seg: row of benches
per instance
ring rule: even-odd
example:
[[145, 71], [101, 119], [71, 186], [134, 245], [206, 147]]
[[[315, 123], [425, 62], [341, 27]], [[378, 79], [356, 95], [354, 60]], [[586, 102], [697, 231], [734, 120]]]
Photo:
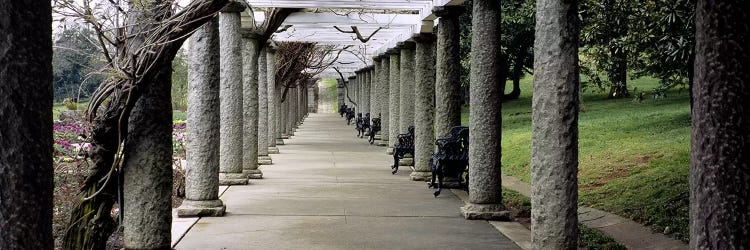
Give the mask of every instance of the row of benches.
[[[437, 139], [435, 143], [438, 147], [437, 151], [432, 154], [429, 165], [432, 177], [428, 187], [438, 189], [432, 194], [436, 197], [441, 193], [443, 186], [443, 182], [446, 177], [457, 180], [459, 187], [468, 187], [469, 141], [469, 128], [464, 126], [456, 126], [451, 129], [448, 137]], [[410, 126], [406, 134], [399, 134], [396, 142], [393, 147], [393, 155], [394, 161], [392, 174], [398, 173], [399, 160], [405, 158], [407, 155], [414, 156], [414, 126]], [[370, 113], [366, 113], [364, 118], [360, 112], [356, 118], [355, 123], [358, 133], [357, 137], [369, 136], [368, 140], [371, 145], [374, 141], [374, 135], [381, 130], [381, 118], [372, 118], [372, 125], [370, 125]], [[354, 108], [349, 108], [345, 105], [341, 105], [339, 112], [342, 117], [346, 116], [348, 126], [354, 118]]]

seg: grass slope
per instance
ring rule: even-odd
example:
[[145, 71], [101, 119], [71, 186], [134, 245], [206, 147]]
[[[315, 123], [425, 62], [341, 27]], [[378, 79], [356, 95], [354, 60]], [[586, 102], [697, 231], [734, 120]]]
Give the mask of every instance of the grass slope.
[[[639, 103], [630, 98], [614, 100], [607, 99], [606, 94], [588, 91], [583, 94], [583, 109], [579, 121], [579, 187], [580, 203], [618, 214], [650, 226], [659, 232], [666, 231], [673, 237], [686, 241], [688, 236], [688, 172], [689, 166], [690, 118], [689, 96], [686, 90], [672, 90], [666, 98], [652, 99], [646, 92], [644, 101]], [[502, 151], [503, 173], [519, 178], [528, 183], [530, 179], [531, 106], [532, 78], [528, 77], [522, 80], [522, 94], [519, 100], [510, 101], [503, 104], [503, 124]], [[629, 88], [649, 91], [658, 85], [657, 80], [648, 78], [629, 81]], [[468, 107], [462, 113], [462, 124], [468, 124]]]

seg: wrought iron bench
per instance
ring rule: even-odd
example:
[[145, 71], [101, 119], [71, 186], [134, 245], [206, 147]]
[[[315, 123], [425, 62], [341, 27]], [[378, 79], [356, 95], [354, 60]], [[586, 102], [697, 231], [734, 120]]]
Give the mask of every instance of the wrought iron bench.
[[[436, 140], [436, 144], [438, 148], [437, 152], [433, 153], [430, 163], [430, 169], [432, 173], [431, 181], [428, 185], [429, 188], [437, 187], [438, 190], [433, 193], [436, 198], [442, 191], [444, 176], [457, 178], [459, 186], [468, 186], [469, 145], [469, 127], [457, 126], [451, 129], [449, 137]], [[435, 185], [436, 177], [439, 182]], [[464, 178], [464, 183], [461, 182]]]
[[355, 128], [358, 132], [358, 136], [359, 138], [363, 138], [370, 126], [370, 114], [368, 113], [367, 112], [364, 118], [361, 113], [359, 113], [356, 122], [356, 128]]
[[396, 174], [398, 170], [399, 159], [403, 159], [405, 155], [409, 154], [413, 156], [414, 154], [414, 126], [409, 126], [407, 134], [399, 134], [397, 138], [398, 138], [398, 143], [394, 144], [394, 148], [393, 152], [394, 162], [392, 174]]
[[354, 119], [355, 117], [355, 109], [353, 108], [347, 108], [346, 115], [346, 116], [347, 125], [350, 125], [353, 118]]
[[380, 116], [377, 118], [373, 118], [372, 120], [372, 124], [370, 127], [369, 133], [368, 134], [369, 138], [368, 140], [370, 144], [373, 144], [375, 140], [375, 136], [377, 132], [381, 131], [381, 120]]
[[347, 108], [348, 108], [346, 104], [342, 104], [344, 105], [340, 105], [340, 107], [338, 111], [341, 117], [345, 117], [344, 116], [347, 112]]

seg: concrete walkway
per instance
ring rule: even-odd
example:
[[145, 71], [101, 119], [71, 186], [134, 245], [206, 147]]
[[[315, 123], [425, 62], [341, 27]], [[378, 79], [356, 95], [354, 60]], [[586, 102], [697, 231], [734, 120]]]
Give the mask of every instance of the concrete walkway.
[[398, 175], [391, 175], [387, 164], [391, 161], [383, 147], [369, 146], [364, 139], [355, 138], [356, 131], [336, 114], [311, 114], [292, 139], [285, 140], [285, 145], [279, 147], [281, 154], [273, 155], [273, 165], [261, 166], [265, 179], [252, 181], [250, 186], [231, 186], [220, 196], [227, 206], [227, 216], [200, 218], [176, 244], [176, 249], [519, 249], [516, 245], [501, 234], [486, 221], [469, 221], [462, 218], [458, 209], [464, 203], [451, 192], [444, 192], [438, 199], [434, 198], [424, 183], [409, 180], [409, 169], [404, 167]]

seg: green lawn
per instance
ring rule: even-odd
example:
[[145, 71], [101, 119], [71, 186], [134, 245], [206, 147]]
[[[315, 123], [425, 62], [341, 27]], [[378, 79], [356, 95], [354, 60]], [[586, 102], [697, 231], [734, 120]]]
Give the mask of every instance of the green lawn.
[[[688, 172], [689, 166], [690, 120], [689, 93], [678, 89], [668, 92], [666, 98], [653, 99], [649, 93], [645, 93], [643, 102], [634, 102], [632, 98], [608, 100], [605, 93], [588, 91], [583, 94], [583, 108], [579, 122], [579, 191], [581, 204], [609, 211], [651, 226], [657, 231], [669, 231], [673, 237], [686, 241], [688, 235]], [[503, 172], [526, 182], [530, 181], [531, 104], [532, 78], [528, 77], [522, 80], [522, 94], [520, 99], [503, 103], [503, 125], [502, 150]], [[643, 78], [629, 81], [629, 88], [648, 92], [659, 84], [655, 79]], [[468, 125], [468, 108], [464, 108], [461, 120]]]

